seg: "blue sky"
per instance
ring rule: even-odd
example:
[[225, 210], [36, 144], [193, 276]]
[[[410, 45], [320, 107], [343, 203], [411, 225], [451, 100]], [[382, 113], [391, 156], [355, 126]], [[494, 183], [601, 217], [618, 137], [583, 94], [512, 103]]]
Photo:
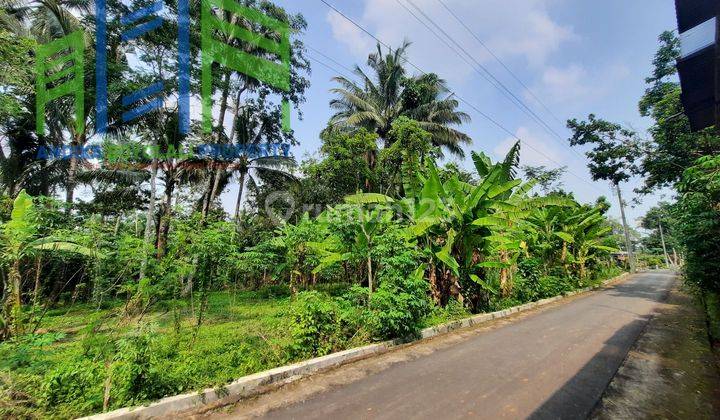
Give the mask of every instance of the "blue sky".
[[[569, 134], [563, 123], [568, 118], [585, 118], [592, 112], [603, 118], [629, 125], [644, 133], [651, 121], [639, 117], [636, 104], [644, 89], [644, 79], [651, 71], [651, 61], [657, 47], [657, 37], [663, 30], [676, 28], [673, 0], [604, 0], [600, 1], [556, 0], [443, 0], [552, 112], [548, 113], [440, 4], [437, 0], [411, 0], [531, 108], [562, 137], [562, 141], [529, 117], [423, 26], [398, 3], [402, 3], [418, 14], [406, 0], [327, 0], [384, 41], [396, 47], [406, 38], [413, 43], [409, 51], [409, 59], [425, 71], [437, 73], [448, 82], [452, 90], [503, 125], [527, 144], [522, 151], [523, 164], [554, 166], [567, 165], [571, 173], [565, 174], [564, 185], [582, 201], [591, 201], [601, 194], [611, 197], [609, 186], [604, 182], [592, 183], [583, 156], [569, 150], [565, 139]], [[307, 32], [302, 35], [312, 61], [311, 87], [302, 108], [304, 119], [300, 121], [293, 114], [293, 127], [301, 144], [293, 153], [300, 159], [316, 152], [320, 144], [318, 135], [332, 113], [327, 104], [333, 96], [328, 91], [335, 85], [330, 79], [343, 69], [314, 50], [319, 51], [350, 68], [355, 62], [363, 65], [375, 41], [324, 5], [320, 0], [281, 0], [276, 2], [291, 12], [303, 14], [308, 22]], [[462, 107], [474, 120], [462, 128], [475, 140], [468, 150], [484, 151], [492, 156], [501, 156], [514, 141], [507, 133], [493, 125], [468, 106]], [[641, 204], [629, 209], [628, 216], [632, 224], [662, 196], [641, 197]], [[622, 188], [629, 201], [639, 180], [635, 180]], [[226, 201], [235, 196], [235, 190], [227, 193]], [[336, 68], [331, 71], [316, 60]], [[620, 216], [615, 205], [610, 214]]]

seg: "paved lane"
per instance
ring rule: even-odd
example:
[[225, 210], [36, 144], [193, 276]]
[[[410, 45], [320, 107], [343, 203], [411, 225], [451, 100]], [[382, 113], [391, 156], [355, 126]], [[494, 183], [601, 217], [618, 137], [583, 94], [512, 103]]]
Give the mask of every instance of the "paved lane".
[[[505, 325], [470, 337], [466, 340], [407, 362], [399, 363], [348, 384], [333, 388], [302, 401], [268, 412], [265, 417], [272, 419], [347, 419], [362, 418], [387, 419], [526, 418], [585, 418], [599, 398], [660, 301], [664, 300], [675, 279], [669, 271], [640, 274], [615, 287], [582, 297]], [[230, 417], [242, 417], [242, 412], [226, 413]]]

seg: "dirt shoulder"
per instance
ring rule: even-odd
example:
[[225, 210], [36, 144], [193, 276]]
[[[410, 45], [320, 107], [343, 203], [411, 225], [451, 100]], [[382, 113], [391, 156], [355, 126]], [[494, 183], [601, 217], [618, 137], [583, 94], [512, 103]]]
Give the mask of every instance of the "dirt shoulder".
[[704, 314], [699, 303], [682, 290], [679, 282], [671, 291], [666, 302], [659, 307], [657, 315], [651, 320], [604, 393], [592, 416], [596, 419], [617, 419], [662, 418], [705, 419], [720, 418], [720, 372], [718, 368], [718, 360], [710, 348]]

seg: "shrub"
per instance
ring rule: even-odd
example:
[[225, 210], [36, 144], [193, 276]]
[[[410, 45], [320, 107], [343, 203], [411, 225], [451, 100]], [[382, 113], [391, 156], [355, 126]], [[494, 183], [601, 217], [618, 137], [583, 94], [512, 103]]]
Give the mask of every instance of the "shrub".
[[641, 254], [637, 256], [638, 264], [641, 268], [649, 268], [653, 269], [657, 266], [658, 267], [665, 268], [665, 261], [664, 256], [660, 255]]
[[341, 316], [338, 301], [316, 291], [300, 292], [291, 306], [290, 313], [290, 318], [292, 322], [291, 333], [294, 340], [289, 353], [294, 357], [312, 357], [326, 355], [337, 349], [341, 348], [345, 338], [341, 336], [342, 329], [339, 323]]
[[513, 296], [520, 301], [528, 302], [540, 299], [543, 294], [543, 287], [540, 279], [542, 275], [542, 261], [537, 258], [521, 258], [518, 263], [518, 272], [519, 278], [516, 278], [514, 283]]
[[78, 413], [96, 412], [103, 408], [104, 388], [101, 384], [106, 375], [103, 363], [82, 358], [74, 360], [69, 359], [60, 364], [47, 375], [42, 386], [43, 394], [43, 402], [46, 407], [55, 409], [59, 406], [71, 406], [74, 411]]
[[432, 305], [431, 313], [424, 318], [423, 322], [423, 326], [431, 326], [438, 325], [459, 319], [469, 317], [471, 313], [465, 305], [454, 298], [450, 298], [445, 307]]
[[559, 295], [577, 288], [574, 279], [563, 276], [546, 275], [548, 276], [541, 276], [528, 279], [523, 277], [516, 279], [513, 295], [513, 299], [521, 303], [525, 303]]
[[38, 397], [37, 390], [42, 388], [38, 376], [34, 375], [16, 373], [18, 372], [9, 373], [5, 371], [0, 371], [0, 418], [7, 419], [33, 419], [42, 418], [42, 404]]
[[156, 339], [150, 332], [142, 332], [118, 341], [118, 350], [112, 363], [111, 378], [111, 399], [113, 408], [136, 404], [159, 398], [172, 392], [169, 386], [165, 385], [163, 372], [156, 369], [157, 357], [155, 350]]
[[349, 284], [345, 283], [322, 283], [314, 286], [314, 290], [325, 293], [333, 297], [340, 297], [344, 295], [348, 292], [350, 288]]
[[382, 276], [379, 289], [370, 298], [371, 324], [374, 335], [381, 339], [404, 338], [416, 336], [420, 330], [422, 318], [429, 313], [432, 306], [428, 296], [428, 283], [422, 278], [423, 270], [419, 269], [416, 273], [409, 276], [396, 276], [386, 274]]
[[289, 286], [285, 284], [280, 284], [276, 285], [266, 285], [259, 288], [257, 292], [257, 296], [263, 299], [282, 298], [289, 297], [292, 293], [292, 292]]

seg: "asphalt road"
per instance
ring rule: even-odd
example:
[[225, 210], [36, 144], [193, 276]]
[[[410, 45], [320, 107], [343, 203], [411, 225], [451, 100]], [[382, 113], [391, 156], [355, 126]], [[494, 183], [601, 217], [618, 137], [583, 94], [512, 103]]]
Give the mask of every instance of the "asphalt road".
[[[674, 275], [668, 272], [651, 272], [637, 275], [625, 282], [608, 289], [587, 295], [469, 337], [455, 344], [404, 362], [392, 364], [387, 368], [265, 413], [265, 419], [375, 419], [538, 418], [587, 418], [659, 303], [665, 299], [674, 281]], [[229, 411], [225, 414], [230, 417], [244, 417], [242, 413]]]

